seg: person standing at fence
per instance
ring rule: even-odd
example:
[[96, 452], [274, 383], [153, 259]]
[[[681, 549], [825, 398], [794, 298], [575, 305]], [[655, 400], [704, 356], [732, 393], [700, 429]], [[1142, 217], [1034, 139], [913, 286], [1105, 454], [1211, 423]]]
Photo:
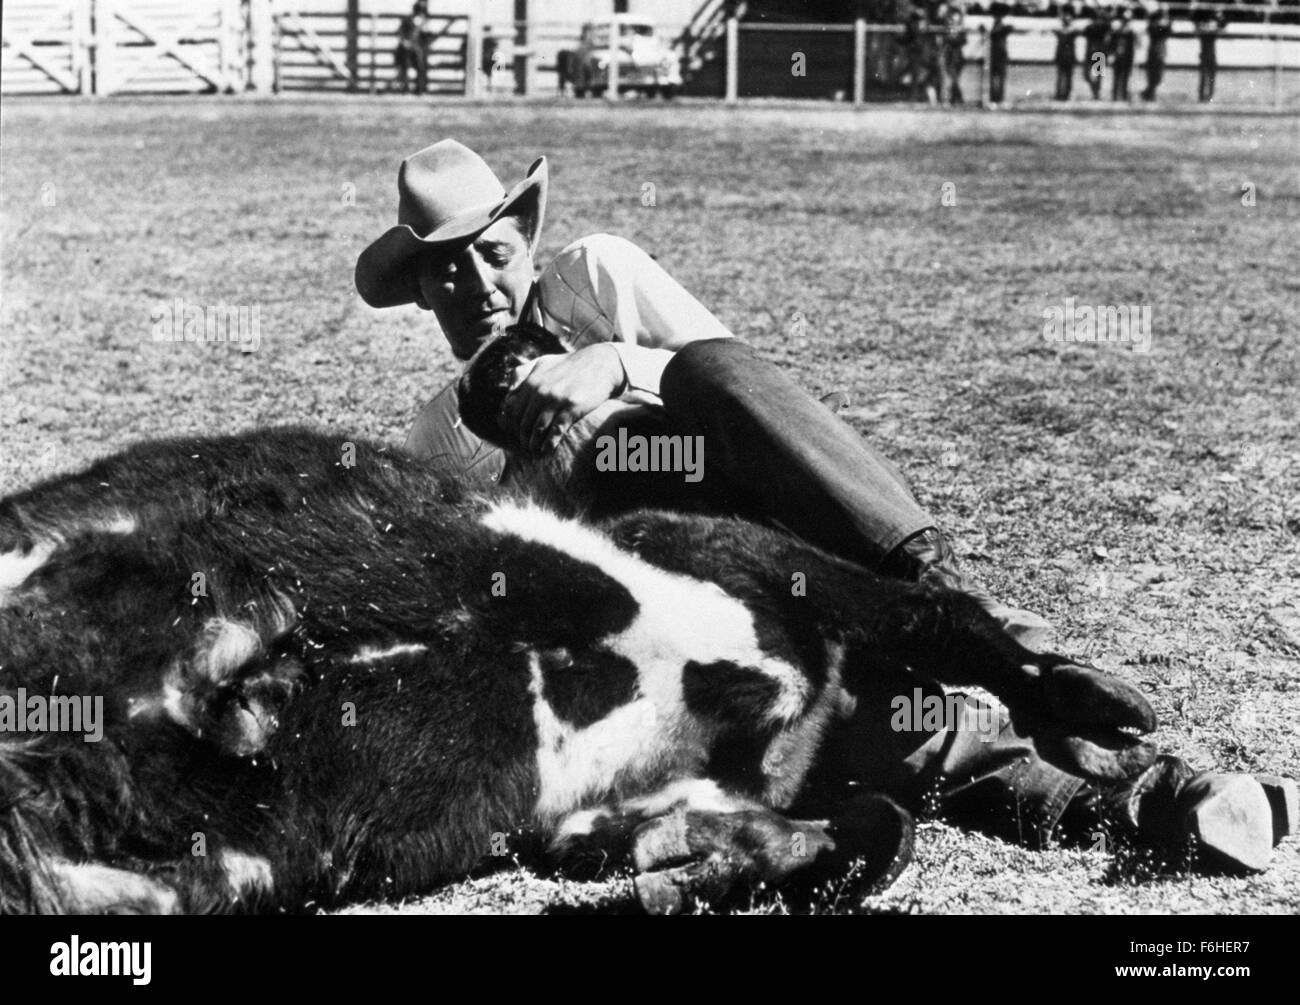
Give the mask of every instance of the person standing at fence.
[[928, 68], [926, 59], [928, 23], [924, 9], [918, 6], [913, 8], [907, 17], [903, 39], [903, 45], [907, 55], [910, 84], [910, 99], [914, 102], [920, 101], [924, 89], [928, 84]]
[[1147, 87], [1142, 93], [1143, 100], [1150, 101], [1155, 100], [1158, 87], [1162, 81], [1167, 59], [1167, 43], [1172, 31], [1169, 13], [1161, 6], [1150, 17], [1148, 28], [1148, 51], [1146, 65]]
[[576, 54], [571, 50], [561, 50], [557, 51], [556, 60], [557, 92], [561, 97], [571, 92], [575, 71]]
[[1094, 99], [1100, 99], [1107, 58], [1107, 45], [1110, 33], [1110, 23], [1108, 15], [1102, 7], [1093, 8], [1088, 22], [1083, 31], [1084, 43], [1084, 57], [1083, 72]]
[[961, 87], [961, 76], [965, 63], [965, 48], [968, 38], [963, 10], [955, 6], [948, 11], [943, 37], [943, 59], [949, 90], [948, 100], [953, 106], [965, 103]]
[[403, 94], [409, 93], [410, 88], [409, 75], [410, 71], [417, 68], [418, 31], [414, 18], [410, 14], [402, 17], [397, 32], [397, 42], [393, 55], [396, 74], [395, 87]]
[[489, 93], [493, 90], [494, 75], [497, 67], [499, 56], [499, 42], [492, 32], [491, 26], [486, 26], [483, 31], [483, 35], [481, 47], [481, 71], [484, 75], [485, 85], [485, 91]]
[[1068, 6], [1063, 8], [1060, 17], [1060, 24], [1054, 31], [1056, 38], [1055, 63], [1057, 72], [1056, 79], [1055, 100], [1062, 101], [1070, 100], [1073, 75], [1077, 60], [1076, 53], [1076, 31], [1073, 25], [1073, 12]]
[[416, 0], [411, 16], [415, 26], [417, 40], [416, 51], [416, 94], [425, 95], [428, 90], [429, 57], [434, 35], [427, 7], [427, 0]]
[[1110, 48], [1112, 73], [1112, 101], [1130, 102], [1129, 82], [1135, 58], [1137, 39], [1132, 23], [1132, 9], [1126, 6], [1120, 8], [1112, 29]]
[[924, 35], [926, 72], [928, 83], [926, 89], [927, 99], [931, 105], [942, 104], [947, 100], [948, 88], [948, 80], [946, 54], [947, 23], [950, 9], [945, 0], [941, 0], [931, 10], [927, 27]]
[[1207, 11], [1200, 15], [1195, 26], [1200, 45], [1199, 64], [1198, 100], [1203, 103], [1212, 101], [1214, 93], [1217, 68], [1217, 39], [1226, 26], [1226, 17], [1221, 8], [1218, 12], [1212, 14]]
[[992, 9], [993, 13], [993, 21], [989, 31], [989, 60], [990, 80], [989, 103], [994, 106], [1000, 106], [1004, 101], [1008, 60], [1008, 36], [1016, 30], [1006, 22], [1007, 7], [1002, 4], [995, 4]]

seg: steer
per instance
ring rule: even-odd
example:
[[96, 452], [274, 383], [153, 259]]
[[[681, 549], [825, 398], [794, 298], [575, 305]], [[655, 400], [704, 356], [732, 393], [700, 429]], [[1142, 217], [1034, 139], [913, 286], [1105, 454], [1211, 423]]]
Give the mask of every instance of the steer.
[[[852, 727], [856, 698], [887, 666], [993, 691], [1037, 730], [1041, 748], [1065, 766], [1093, 770], [1108, 757], [1126, 770], [1151, 758], [1150, 746], [1112, 726], [1154, 727], [1149, 708], [1131, 688], [1063, 658], [1025, 651], [964, 594], [887, 580], [775, 530], [739, 519], [646, 510], [592, 522], [562, 517], [523, 498], [474, 498], [404, 454], [342, 436], [288, 427], [233, 436], [148, 442], [0, 501], [0, 912], [298, 911], [418, 893], [536, 847], [564, 869], [631, 863], [642, 905], [668, 913], [769, 881], [806, 890], [857, 863], [862, 888], [888, 883], [908, 862], [911, 817], [825, 756], [837, 734]], [[48, 730], [49, 721], [15, 714], [62, 695], [102, 700], [101, 734]]]

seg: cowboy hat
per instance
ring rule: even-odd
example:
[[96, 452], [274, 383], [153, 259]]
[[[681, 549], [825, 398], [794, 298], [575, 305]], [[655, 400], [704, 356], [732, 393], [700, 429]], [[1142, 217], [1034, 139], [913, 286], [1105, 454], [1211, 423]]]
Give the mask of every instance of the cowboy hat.
[[500, 219], [512, 215], [523, 219], [529, 247], [534, 246], [544, 215], [548, 182], [546, 158], [536, 159], [523, 180], [508, 192], [481, 157], [457, 141], [446, 138], [403, 160], [398, 175], [399, 202], [397, 223], [362, 252], [356, 264], [355, 283], [362, 298], [372, 307], [387, 307], [416, 302], [420, 291], [410, 265], [418, 257], [463, 247]]

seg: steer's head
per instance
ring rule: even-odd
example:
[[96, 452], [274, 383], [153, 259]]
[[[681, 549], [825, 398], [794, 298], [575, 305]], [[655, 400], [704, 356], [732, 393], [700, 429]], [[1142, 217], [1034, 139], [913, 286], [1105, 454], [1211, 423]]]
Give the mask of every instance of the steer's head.
[[614, 397], [595, 408], [570, 429], [553, 449], [535, 455], [518, 442], [501, 418], [505, 400], [516, 385], [518, 368], [542, 356], [568, 353], [570, 348], [552, 333], [536, 325], [525, 323], [510, 326], [500, 335], [485, 343], [467, 364], [457, 386], [460, 413], [465, 426], [482, 440], [504, 449], [512, 457], [502, 484], [564, 514], [597, 517], [645, 506], [662, 506], [673, 509], [701, 509], [699, 487], [683, 480], [681, 473], [601, 472], [596, 458], [603, 442], [621, 436], [653, 436], [668, 433], [662, 408]]
[[507, 396], [516, 384], [516, 372], [519, 367], [541, 356], [567, 353], [569, 349], [559, 338], [542, 327], [529, 323], [519, 323], [510, 326], [502, 333], [486, 342], [468, 362], [457, 384], [460, 414], [466, 427], [481, 439], [496, 446], [512, 450], [518, 449], [501, 421], [503, 405]]

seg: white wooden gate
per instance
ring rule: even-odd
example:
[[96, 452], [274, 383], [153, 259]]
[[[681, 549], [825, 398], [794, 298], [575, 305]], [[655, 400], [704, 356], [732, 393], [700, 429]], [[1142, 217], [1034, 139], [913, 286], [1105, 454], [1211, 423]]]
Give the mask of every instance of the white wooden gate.
[[[5, 94], [61, 94], [182, 93], [293, 90], [383, 91], [396, 85], [393, 51], [401, 14], [388, 10], [349, 11], [343, 0], [3, 0], [0, 90]], [[429, 26], [428, 89], [430, 94], [475, 94], [479, 76], [466, 71], [467, 56], [479, 53], [474, 17], [465, 13], [432, 14]], [[410, 3], [397, 3], [404, 12]]]
[[89, 38], [91, 0], [5, 0], [3, 12], [3, 46], [0, 50], [0, 92], [7, 94], [36, 94], [87, 93], [90, 88], [90, 65]]
[[3, 59], [0, 65], [0, 91], [6, 94], [91, 94], [243, 91], [248, 84], [247, 15], [241, 0], [39, 0], [5, 0], [3, 16]]
[[95, 93], [241, 91], [246, 87], [245, 19], [239, 0], [191, 0], [183, 5], [170, 0], [94, 0]]

